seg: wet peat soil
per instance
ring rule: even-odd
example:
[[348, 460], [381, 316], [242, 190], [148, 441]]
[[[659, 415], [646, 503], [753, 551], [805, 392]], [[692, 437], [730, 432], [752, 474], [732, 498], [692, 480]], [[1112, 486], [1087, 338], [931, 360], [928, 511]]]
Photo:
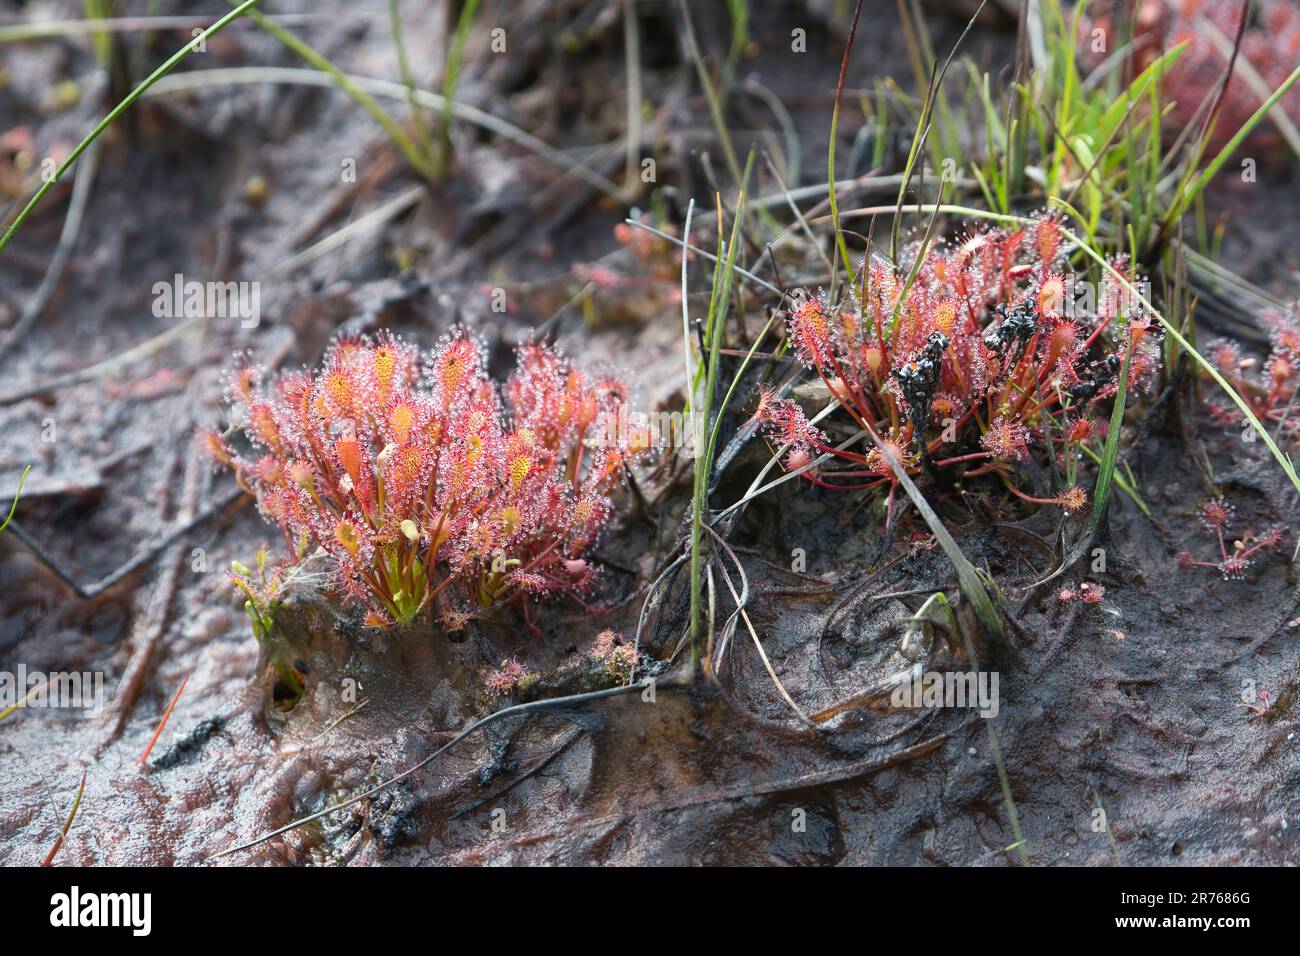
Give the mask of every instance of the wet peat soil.
[[[59, 863], [191, 864], [406, 770], [494, 706], [483, 690], [484, 669], [513, 653], [543, 673], [581, 671], [581, 653], [604, 627], [634, 634], [644, 597], [674, 543], [689, 485], [679, 480], [656, 511], [628, 502], [600, 552], [607, 563], [597, 614], [572, 604], [543, 610], [537, 639], [508, 617], [478, 623], [459, 644], [438, 633], [357, 636], [351, 653], [322, 637], [303, 637], [302, 654], [318, 677], [294, 711], [278, 712], [245, 617], [221, 570], [276, 538], [245, 502], [225, 506], [234, 483], [195, 461], [190, 435], [219, 416], [221, 370], [237, 347], [274, 366], [313, 362], [336, 327], [391, 327], [427, 345], [459, 319], [486, 333], [500, 372], [510, 367], [510, 342], [559, 311], [590, 274], [579, 270], [618, 249], [611, 234], [625, 207], [573, 184], [534, 156], [476, 133], [463, 141], [455, 174], [400, 216], [303, 265], [278, 270], [291, 256], [412, 186], [384, 140], [346, 97], [327, 89], [253, 84], [151, 98], [108, 138], [74, 259], [40, 324], [0, 358], [0, 488], [13, 489], [23, 464], [35, 464], [19, 512], [19, 528], [83, 586], [106, 578], [176, 523], [208, 516], [102, 594], [81, 600], [8, 535], [0, 543], [0, 669], [106, 671], [109, 709], [95, 720], [64, 711], [23, 710], [0, 723], [0, 862], [31, 865], [45, 857], [84, 771], [87, 795]], [[1001, 713], [990, 723], [967, 711], [848, 712], [813, 732], [791, 717], [743, 626], [732, 635], [718, 687], [693, 688], [672, 668], [648, 702], [638, 693], [498, 722], [382, 794], [226, 861], [266, 863], [713, 863], [1009, 865], [1012, 836], [993, 758], [990, 724], [996, 731], [1030, 860], [1036, 864], [1296, 863], [1300, 787], [1296, 575], [1283, 556], [1259, 563], [1242, 582], [1176, 569], [1175, 553], [1212, 547], [1193, 512], [1209, 489], [1195, 460], [1206, 455], [1243, 528], [1280, 522], [1300, 530], [1296, 505], [1267, 454], [1183, 400], [1139, 410], [1129, 461], [1155, 521], [1117, 492], [1109, 521], [1102, 605], [1057, 607], [1052, 589], [1027, 589], [1057, 563], [1055, 515], [1022, 515], [990, 525], [956, 502], [938, 502], [968, 555], [1006, 590], [1014, 646], [999, 660]], [[879, 595], [951, 583], [951, 568], [938, 550], [881, 542], [880, 523], [858, 499], [788, 485], [754, 502], [729, 535], [750, 580], [749, 616], [777, 675], [805, 713], [833, 706], [879, 676], [917, 599]], [[545, 20], [520, 30], [517, 56], [467, 73], [465, 95], [553, 143], [611, 143], [623, 130], [621, 24], [589, 23], [586, 46], [565, 51], [541, 42]], [[561, 346], [636, 377], [642, 407], [679, 407], [680, 326], [666, 290], [637, 280], [599, 289], [587, 320], [570, 308], [559, 323]], [[771, 5], [753, 24], [757, 48], [742, 69], [759, 75], [796, 115], [805, 184], [818, 178], [841, 42], [814, 7]], [[105, 87], [84, 44], [57, 41], [1, 49], [0, 131], [28, 125], [38, 154], [72, 145], [93, 120]], [[1293, 174], [1218, 197], [1231, 214], [1226, 263], [1280, 295], [1295, 295], [1295, 227], [1271, 213], [1300, 192]], [[710, 144], [708, 110], [653, 13], [643, 21], [649, 94], [666, 120], [653, 134], [662, 177], [694, 175], [684, 194], [709, 194], [688, 150]], [[182, 325], [152, 314], [153, 285], [175, 275], [264, 280], [261, 325], [219, 319], [81, 381], [46, 386]], [[0, 259], [0, 337], [40, 281], [62, 226], [68, 187], [61, 186]], [[384, 19], [344, 16], [297, 29], [356, 74], [396, 76]], [[859, 39], [852, 80], [907, 72], [890, 3]], [[249, 64], [298, 65], [252, 26], [235, 27], [211, 44], [199, 69]], [[645, 645], [662, 656], [682, 627], [680, 584], [650, 614]], [[438, 18], [410, 13], [406, 35], [414, 63], [436, 62]], [[763, 460], [754, 446], [729, 466], [714, 501], [735, 501]], [[70, 76], [83, 82], [82, 104], [53, 114], [41, 107], [48, 90]], [[173, 694], [190, 679], [146, 768], [138, 762]], [[977, 33], [975, 51], [993, 62], [1008, 49], [1005, 32]], [[808, 28], [810, 54], [794, 63], [784, 53], [792, 24]], [[356, 677], [362, 710], [342, 701], [329, 677]], [[490, 312], [487, 286], [507, 288], [511, 313]], [[750, 104], [738, 124], [769, 129], [770, 115]], [[707, 49], [726, 35], [705, 18], [697, 25]], [[358, 184], [339, 183], [340, 162], [357, 158]], [[596, 159], [617, 179], [622, 149]], [[1244, 703], [1244, 686], [1268, 692], [1267, 705]], [[637, 265], [621, 252], [608, 263], [631, 276]], [[180, 40], [162, 35], [149, 63]], [[802, 573], [789, 570], [795, 548], [807, 555]]]

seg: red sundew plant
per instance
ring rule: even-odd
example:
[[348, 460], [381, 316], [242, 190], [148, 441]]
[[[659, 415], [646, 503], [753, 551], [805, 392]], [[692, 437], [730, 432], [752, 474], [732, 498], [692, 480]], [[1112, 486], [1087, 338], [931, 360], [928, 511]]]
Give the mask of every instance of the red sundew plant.
[[1057, 603], [1063, 606], [1079, 601], [1086, 605], [1094, 606], [1103, 603], [1105, 592], [1105, 586], [1091, 582], [1083, 582], [1077, 590], [1068, 586], [1060, 588], [1057, 594]]
[[588, 653], [603, 666], [608, 676], [621, 680], [627, 680], [635, 668], [637, 661], [637, 652], [632, 644], [625, 642], [622, 635], [608, 628], [599, 634], [594, 641]]
[[[1270, 334], [1271, 351], [1263, 366], [1263, 375], [1247, 375], [1258, 364], [1255, 359], [1243, 357], [1239, 344], [1225, 339], [1217, 339], [1207, 347], [1206, 354], [1238, 393], [1244, 398], [1260, 422], [1274, 423], [1294, 439], [1300, 437], [1300, 417], [1295, 414], [1295, 403], [1300, 387], [1300, 322], [1300, 304], [1294, 304], [1285, 313], [1274, 310], [1265, 311], [1259, 318]], [[1246, 419], [1238, 408], [1211, 401], [1207, 404], [1215, 419], [1227, 426], [1241, 426]], [[1255, 434], [1252, 428], [1247, 434], [1247, 440], [1255, 441]]]
[[450, 630], [460, 626], [479, 609], [525, 595], [581, 594], [590, 587], [596, 572], [585, 557], [610, 516], [609, 491], [621, 479], [630, 453], [615, 424], [627, 392], [618, 380], [595, 379], [546, 346], [527, 345], [518, 351], [518, 368], [504, 388], [504, 403], [484, 371], [483, 345], [458, 328], [427, 357], [394, 336], [340, 338], [330, 348], [319, 373], [291, 372], [266, 383], [257, 367], [243, 365], [230, 381], [231, 421], [249, 440], [253, 454], [241, 457], [216, 431], [206, 435], [211, 455], [234, 470], [238, 483], [256, 497], [261, 514], [280, 527], [295, 565], [323, 552], [327, 588], [367, 609], [366, 622], [378, 626], [407, 623], [432, 606]]
[[[1164, 100], [1170, 104], [1167, 120], [1170, 129], [1180, 130], [1194, 120], [1202, 103], [1217, 96], [1220, 80], [1226, 70], [1245, 5], [1238, 0], [1140, 0], [1135, 20], [1132, 2], [1105, 1], [1091, 4], [1080, 23], [1080, 46], [1087, 60], [1097, 66], [1117, 50], [1131, 27], [1133, 39], [1126, 60], [1130, 76], [1136, 76], [1168, 50], [1186, 41], [1187, 47], [1163, 78]], [[1238, 57], [1251, 65], [1270, 92], [1280, 87], [1300, 61], [1300, 8], [1291, 0], [1266, 0], [1252, 5], [1257, 12], [1247, 23]], [[1223, 147], [1261, 105], [1263, 98], [1242, 75], [1234, 75], [1223, 96], [1220, 118], [1210, 139], [1211, 149]], [[1300, 123], [1300, 87], [1285, 93], [1279, 104], [1293, 123]], [[1252, 134], [1260, 143], [1274, 135], [1266, 124]], [[1096, 30], [1103, 31], [1105, 49], [1095, 49]]]
[[523, 664], [513, 657], [502, 661], [500, 666], [488, 674], [485, 683], [488, 690], [493, 696], [507, 696], [522, 688], [526, 689], [529, 685], [536, 682], [537, 676]]
[[[680, 252], [672, 243], [644, 229], [635, 228], [625, 223], [620, 223], [614, 227], [614, 236], [617, 242], [627, 248], [636, 262], [647, 270], [654, 279], [676, 286], [680, 264]], [[653, 225], [653, 218], [647, 214], [641, 216], [639, 221], [647, 225]]]
[[[878, 256], [868, 264], [864, 294], [834, 307], [821, 296], [806, 296], [788, 316], [788, 340], [800, 360], [815, 372], [860, 429], [875, 434], [909, 473], [961, 469], [961, 477], [991, 476], [1024, 501], [1079, 510], [1086, 505], [1086, 493], [1074, 484], [1079, 448], [1099, 437], [1088, 406], [1114, 394], [1124, 352], [1119, 328], [1125, 319], [1134, 347], [1128, 387], [1149, 383], [1158, 361], [1145, 316], [1126, 308], [1122, 288], [1106, 282], [1092, 304], [1080, 295], [1066, 263], [1060, 226], [1050, 217], [1021, 229], [980, 231], [945, 249], [931, 251], [906, 289], [904, 275]], [[786, 449], [785, 467], [799, 470], [821, 455], [833, 455], [836, 465], [803, 473], [816, 485], [842, 490], [889, 486], [892, 501], [896, 479], [886, 458], [869, 438], [864, 452], [836, 447], [796, 403], [766, 389], [760, 392], [757, 416]], [[1055, 498], [1037, 498], [1020, 490], [1013, 481], [1016, 465], [1034, 452], [1060, 452], [1068, 489]]]
[[1199, 519], [1204, 526], [1216, 534], [1219, 547], [1219, 561], [1200, 561], [1188, 551], [1180, 552], [1177, 558], [1178, 566], [1185, 570], [1195, 567], [1207, 567], [1217, 570], [1224, 579], [1242, 579], [1254, 557], [1261, 552], [1273, 552], [1281, 546], [1286, 536], [1286, 529], [1280, 526], [1271, 527], [1261, 534], [1248, 533], [1234, 543], [1230, 553], [1225, 538], [1225, 534], [1235, 509], [1220, 495], [1203, 502], [1198, 513]]

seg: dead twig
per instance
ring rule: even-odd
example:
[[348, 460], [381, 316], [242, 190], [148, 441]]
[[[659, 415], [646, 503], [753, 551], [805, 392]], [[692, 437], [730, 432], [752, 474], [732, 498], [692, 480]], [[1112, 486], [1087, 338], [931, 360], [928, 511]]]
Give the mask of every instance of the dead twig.
[[[158, 583], [142, 622], [134, 631], [132, 651], [115, 696], [113, 706], [105, 716], [105, 732], [99, 746], [100, 750], [118, 736], [142, 688], [152, 661], [170, 622], [170, 608], [177, 589], [184, 550], [180, 543], [173, 543], [165, 550]], [[197, 455], [189, 455], [175, 523], [187, 525], [195, 517], [205, 464]]]
[[165, 549], [245, 496], [241, 489], [234, 488], [197, 514], [189, 521], [174, 528], [158, 539], [146, 545], [127, 562], [97, 582], [83, 587], [67, 572], [15, 521], [7, 530], [45, 567], [80, 598], [86, 600], [98, 597], [138, 570], [151, 562]]
[[87, 151], [78, 167], [67, 214], [61, 234], [44, 276], [36, 291], [23, 308], [21, 315], [0, 347], [0, 364], [16, 348], [39, 320], [59, 283], [80, 233], [85, 211], [93, 185], [100, 145], [96, 143]]
[[0, 408], [52, 392], [67, 386], [94, 380], [142, 359], [152, 356], [168, 345], [193, 331], [201, 329], [209, 320], [205, 317], [196, 317], [173, 327], [113, 357], [84, 369], [57, 376], [41, 383], [23, 388], [15, 392], [0, 395]]

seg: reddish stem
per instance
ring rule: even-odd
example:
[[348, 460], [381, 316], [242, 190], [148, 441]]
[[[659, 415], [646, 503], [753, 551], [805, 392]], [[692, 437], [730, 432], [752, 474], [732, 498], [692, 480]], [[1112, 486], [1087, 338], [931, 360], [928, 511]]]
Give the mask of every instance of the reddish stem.
[[164, 713], [151, 740], [139, 759], [139, 764], [144, 765], [149, 755], [157, 742], [185, 688], [193, 671], [187, 673]]

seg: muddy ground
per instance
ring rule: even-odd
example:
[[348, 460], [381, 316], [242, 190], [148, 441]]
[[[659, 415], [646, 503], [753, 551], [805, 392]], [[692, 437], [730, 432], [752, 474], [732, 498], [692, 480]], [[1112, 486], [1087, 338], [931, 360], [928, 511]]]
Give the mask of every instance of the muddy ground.
[[[483, 671], [511, 654], [546, 672], [576, 668], [599, 630], [634, 634], [648, 588], [671, 558], [690, 480], [643, 473], [655, 501], [645, 508], [629, 493], [599, 553], [606, 567], [594, 610], [567, 603], [540, 612], [541, 638], [507, 617], [478, 622], [458, 644], [431, 630], [299, 649], [320, 677], [293, 711], [282, 713], [225, 569], [277, 537], [193, 451], [193, 429], [220, 416], [220, 373], [240, 347], [272, 366], [314, 362], [337, 327], [392, 328], [428, 346], [456, 320], [489, 336], [498, 372], [508, 369], [512, 344], [549, 319], [562, 347], [634, 378], [641, 407], [679, 407], [680, 325], [671, 282], [657, 284], [613, 236], [629, 207], [502, 138], [459, 123], [454, 171], [381, 224], [304, 261], [297, 254], [418, 185], [384, 136], [347, 96], [328, 88], [218, 83], [148, 98], [105, 137], [70, 265], [37, 323], [17, 342], [9, 336], [48, 268], [68, 211], [72, 179], [55, 190], [0, 259], [0, 483], [6, 502], [24, 465], [33, 464], [14, 530], [0, 538], [0, 669], [105, 671], [109, 704], [103, 716], [26, 709], [0, 722], [0, 863], [33, 864], [45, 858], [85, 770], [85, 800], [58, 863], [193, 864], [407, 769], [501, 702], [485, 697]], [[1300, 744], [1295, 703], [1300, 595], [1286, 557], [1262, 563], [1242, 582], [1177, 570], [1174, 554], [1210, 544], [1193, 513], [1209, 488], [1196, 461], [1205, 455], [1246, 525], [1299, 524], [1296, 504], [1268, 456], [1179, 396], [1130, 420], [1144, 439], [1126, 454], [1155, 520], [1118, 495], [1109, 520], [1103, 604], [1057, 608], [1051, 591], [1028, 587], [1056, 565], [1057, 520], [1043, 513], [990, 522], [955, 506], [943, 513], [964, 548], [1005, 590], [1013, 644], [997, 658], [1002, 709], [992, 722], [967, 712], [847, 713], [814, 732], [792, 717], [743, 627], [734, 633], [717, 686], [692, 686], [677, 664], [663, 670], [652, 702], [637, 693], [496, 722], [379, 796], [221, 862], [277, 864], [695, 863], [1012, 865], [1017, 858], [994, 757], [995, 730], [1029, 859], [1037, 865], [1300, 863]], [[805, 713], [830, 707], [883, 673], [917, 597], [881, 595], [952, 583], [942, 551], [881, 539], [880, 524], [859, 499], [786, 485], [746, 509], [729, 536], [750, 580], [749, 617], [780, 680]], [[493, 59], [485, 32], [471, 36], [460, 96], [620, 180], [625, 159], [623, 23], [616, 5], [557, 2], [483, 6], [509, 30], [509, 55]], [[819, 181], [844, 33], [833, 3], [753, 3], [752, 44], [739, 64], [787, 106], [799, 141], [793, 150], [759, 98], [739, 97], [729, 116], [739, 146], [777, 141], [792, 187]], [[0, 46], [0, 136], [22, 127], [36, 157], [65, 153], [121, 93], [83, 38]], [[670, 205], [711, 196], [702, 150], [722, 169], [707, 109], [666, 4], [644, 2], [639, 20], [647, 113], [645, 142]], [[1293, 297], [1300, 275], [1294, 222], [1275, 214], [1300, 194], [1294, 166], [1215, 194], [1230, 215], [1224, 263], [1280, 296]], [[398, 76], [382, 4], [318, 3], [322, 17], [292, 28], [356, 75]], [[261, 323], [155, 317], [153, 285], [175, 275], [262, 282]], [[854, 89], [885, 73], [912, 87], [893, 3], [869, 4], [848, 79]], [[251, 24], [234, 24], [180, 73], [253, 65], [298, 67], [295, 58]], [[416, 77], [434, 77], [446, 39], [437, 4], [402, 4]], [[189, 35], [183, 28], [121, 35], [116, 71], [138, 79]], [[682, 628], [680, 581], [650, 614], [644, 647], [666, 660]], [[968, 37], [966, 50], [995, 71], [1011, 55], [1012, 30], [995, 18]], [[751, 446], [727, 469], [714, 503], [736, 500], [765, 459]], [[703, 49], [726, 50], [723, 5], [692, 5]], [[841, 121], [841, 176], [858, 173], [861, 112]], [[185, 676], [190, 678], [146, 767], [139, 759]], [[623, 277], [572, 303], [598, 261]], [[947, 49], [963, 23], [930, 8], [937, 43]], [[329, 677], [356, 677], [363, 709], [342, 700]], [[79, 3], [45, 3], [47, 17], [80, 17]], [[808, 54], [788, 52], [793, 28], [808, 30]], [[506, 288], [509, 312], [491, 311], [490, 289]], [[1243, 703], [1244, 685], [1267, 692], [1266, 706]], [[90, 595], [81, 598], [49, 566], [58, 566]], [[205, 5], [178, 3], [161, 13], [200, 13]], [[358, 181], [340, 181], [350, 158]]]

